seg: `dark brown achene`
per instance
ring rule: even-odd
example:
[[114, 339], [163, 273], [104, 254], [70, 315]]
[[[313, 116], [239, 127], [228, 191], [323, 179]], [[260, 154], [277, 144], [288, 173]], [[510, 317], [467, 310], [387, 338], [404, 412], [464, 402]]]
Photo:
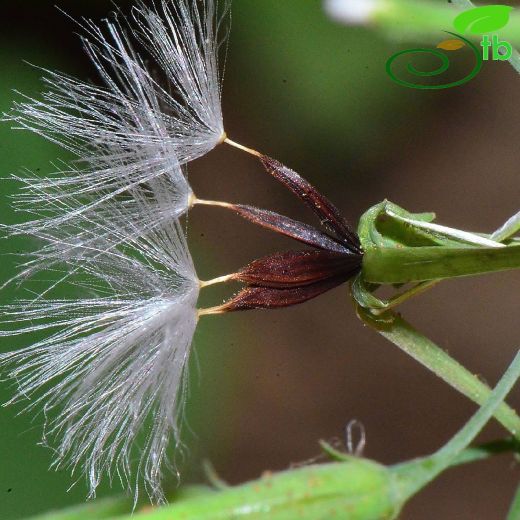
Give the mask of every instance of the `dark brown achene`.
[[272, 309], [296, 305], [305, 302], [322, 294], [344, 283], [350, 277], [336, 276], [310, 285], [298, 286], [287, 288], [280, 288], [257, 286], [249, 286], [245, 288], [223, 306], [223, 312], [229, 312], [242, 310], [263, 309]]
[[359, 263], [357, 256], [327, 251], [303, 250], [305, 251], [291, 251], [283, 253], [277, 253], [254, 261], [237, 273], [235, 279], [252, 285], [277, 288], [287, 288], [310, 285], [317, 282], [335, 277], [350, 277], [353, 270], [357, 270]]
[[271, 309], [295, 305], [312, 299], [344, 283], [360, 271], [363, 254], [358, 235], [348, 224], [337, 208], [297, 173], [277, 161], [266, 156], [260, 155], [260, 161], [270, 174], [294, 193], [319, 217], [323, 230], [270, 211], [244, 205], [227, 205], [242, 217], [256, 224], [289, 237], [312, 248], [307, 250], [276, 253], [254, 261], [229, 278], [246, 283], [246, 287], [223, 305], [216, 308], [214, 312], [228, 312], [253, 309]]
[[340, 212], [332, 203], [313, 186], [296, 172], [285, 166], [278, 161], [262, 154], [259, 159], [268, 173], [283, 184], [307, 205], [319, 217], [321, 224], [328, 231], [336, 235], [349, 249], [361, 253], [361, 245], [357, 233], [354, 231]]

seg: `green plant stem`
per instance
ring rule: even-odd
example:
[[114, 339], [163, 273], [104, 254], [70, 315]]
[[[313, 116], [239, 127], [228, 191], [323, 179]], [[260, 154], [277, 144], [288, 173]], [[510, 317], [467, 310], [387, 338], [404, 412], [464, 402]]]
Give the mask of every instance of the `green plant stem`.
[[452, 461], [470, 444], [482, 429], [492, 415], [494, 411], [504, 404], [503, 402], [506, 396], [516, 383], [520, 375], [520, 352], [517, 352], [513, 361], [493, 391], [485, 398], [481, 408], [465, 426], [446, 444], [440, 449], [430, 458], [435, 460], [438, 467], [437, 472], [442, 471], [451, 465]]
[[506, 520], [520, 520], [520, 484], [517, 489], [509, 510]]
[[[374, 329], [384, 337], [423, 365], [444, 381], [477, 404], [482, 405], [489, 397], [491, 389], [434, 343], [420, 333], [398, 315], [390, 311], [380, 316], [373, 315], [370, 311], [357, 306], [357, 312], [362, 321]], [[515, 411], [504, 403], [499, 406], [494, 417], [515, 437], [520, 439], [520, 419]]]
[[[57, 512], [53, 512], [29, 519], [32, 520], [99, 520], [121, 518], [121, 516], [127, 518], [132, 509], [132, 502], [125, 498], [113, 498], [99, 500]], [[149, 520], [156, 518], [177, 518], [171, 515], [188, 504], [188, 509], [197, 510], [190, 503], [199, 499], [208, 500], [218, 503], [218, 493], [226, 493], [232, 489], [228, 486], [222, 486], [219, 480], [218, 489], [212, 489], [205, 486], [193, 486], [183, 488], [170, 499], [170, 505], [161, 509], [151, 508], [147, 511], [142, 508], [138, 508], [133, 517]], [[451, 461], [450, 467], [484, 460], [494, 455], [510, 452], [519, 453], [519, 442], [513, 439], [504, 439], [465, 449]], [[417, 467], [416, 460], [409, 463], [403, 463], [390, 468], [390, 472], [373, 463], [368, 463], [375, 473], [374, 484], [386, 486], [386, 478], [380, 481], [381, 475], [388, 474], [390, 480], [395, 480], [395, 475], [410, 478], [410, 471], [402, 469], [412, 465]], [[333, 457], [339, 463], [326, 465], [325, 473], [344, 475], [343, 466], [355, 467], [359, 461], [363, 474], [367, 462], [343, 453], [335, 452]], [[303, 484], [308, 486], [308, 479], [312, 474], [312, 467], [310, 472], [301, 474], [308, 478], [301, 480]], [[263, 485], [261, 478], [253, 483], [257, 488]], [[387, 510], [388, 514], [392, 514], [394, 506], [390, 505]], [[281, 475], [290, 475], [293, 470], [289, 470]], [[272, 489], [273, 497], [277, 494], [278, 490]], [[509, 520], [518, 520], [517, 516]], [[251, 483], [244, 485], [251, 488]], [[334, 500], [333, 492], [330, 497]], [[366, 501], [367, 495], [362, 496]], [[244, 502], [242, 510], [246, 508]]]
[[463, 452], [503, 403], [504, 399], [520, 376], [520, 352], [513, 361], [493, 391], [487, 394], [484, 404], [452, 439], [431, 456], [388, 468], [364, 459], [345, 456], [344, 462], [310, 466], [284, 472], [233, 488], [226, 489], [198, 500], [175, 504], [134, 518], [145, 518], [149, 520], [167, 520], [176, 518], [188, 520], [220, 520], [235, 518], [246, 518], [250, 520], [283, 520], [329, 518], [347, 518], [351, 520], [390, 520], [395, 518], [407, 500], [460, 457]]
[[466, 425], [441, 448], [431, 456], [395, 466], [394, 471], [400, 476], [398, 483], [401, 487], [400, 494], [407, 499], [414, 495], [427, 484], [452, 465], [454, 460], [462, 453], [475, 438], [498, 408], [503, 405], [503, 401], [520, 376], [520, 352], [517, 353], [513, 361], [493, 391], [489, 393], [481, 407]]
[[[374, 6], [366, 22], [370, 26], [382, 31], [394, 40], [401, 41], [425, 41], [438, 42], [443, 30], [447, 31], [452, 30], [455, 16], [453, 6], [446, 3], [412, 0], [374, 0]], [[499, 36], [514, 45], [520, 45], [520, 11], [512, 11], [508, 25], [499, 31]], [[473, 7], [472, 3], [465, 0], [453, 0], [453, 4], [460, 9], [467, 9]], [[471, 35], [469, 37], [479, 41], [480, 35]], [[346, 5], [352, 0], [345, 0]]]

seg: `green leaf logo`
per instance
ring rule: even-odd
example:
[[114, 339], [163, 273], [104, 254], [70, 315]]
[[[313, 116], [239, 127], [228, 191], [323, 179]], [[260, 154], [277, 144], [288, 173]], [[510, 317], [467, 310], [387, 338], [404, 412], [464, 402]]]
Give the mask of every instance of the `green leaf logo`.
[[505, 26], [509, 21], [509, 17], [512, 7], [504, 5], [489, 5], [475, 8], [464, 12], [457, 16], [454, 21], [454, 25], [457, 31], [461, 33], [482, 34], [497, 31]]

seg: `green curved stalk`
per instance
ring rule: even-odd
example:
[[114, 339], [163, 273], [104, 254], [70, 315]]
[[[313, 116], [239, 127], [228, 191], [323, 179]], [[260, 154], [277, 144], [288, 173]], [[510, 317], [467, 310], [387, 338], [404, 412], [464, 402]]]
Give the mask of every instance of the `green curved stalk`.
[[489, 393], [483, 405], [467, 424], [447, 443], [435, 453], [428, 457], [396, 466], [394, 470], [400, 477], [400, 483], [403, 495], [408, 498], [414, 495], [427, 484], [452, 465], [454, 460], [462, 453], [479, 433], [491, 416], [495, 415], [499, 408], [503, 405], [503, 401], [520, 376], [520, 350], [511, 364], [493, 391]]
[[520, 520], [520, 487], [519, 485], [516, 492], [510, 507], [506, 520]]
[[[362, 321], [374, 329], [384, 337], [419, 362], [452, 387], [476, 403], [482, 405], [488, 398], [491, 393], [491, 389], [434, 343], [421, 334], [397, 314], [390, 312], [377, 316], [373, 315], [370, 311], [357, 306], [357, 312]], [[496, 409], [495, 418], [514, 436], [520, 440], [520, 418], [511, 407], [504, 403]]]

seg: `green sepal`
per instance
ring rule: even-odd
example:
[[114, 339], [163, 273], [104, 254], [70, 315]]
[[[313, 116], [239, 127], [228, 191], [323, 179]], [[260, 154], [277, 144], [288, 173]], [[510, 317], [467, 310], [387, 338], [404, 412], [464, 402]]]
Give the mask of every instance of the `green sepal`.
[[322, 440], [319, 441], [320, 447], [325, 455], [332, 461], [341, 462], [350, 462], [357, 457], [350, 455], [342, 452], [333, 447], [329, 442]]
[[422, 230], [415, 229], [411, 229], [407, 226], [403, 226], [401, 222], [396, 222], [388, 212], [392, 212], [403, 217], [425, 222], [431, 222], [436, 219], [435, 213], [410, 213], [397, 205], [385, 199], [384, 201], [372, 207], [364, 213], [360, 219], [358, 228], [358, 232], [363, 249], [365, 250], [375, 247], [396, 247], [420, 245], [428, 245], [441, 244], [443, 243], [435, 240]]
[[440, 247], [374, 248], [365, 251], [362, 272], [365, 281], [374, 284], [387, 284], [404, 283], [469, 276], [520, 268], [520, 246], [512, 245], [501, 248], [467, 247], [454, 248], [450, 247]]

